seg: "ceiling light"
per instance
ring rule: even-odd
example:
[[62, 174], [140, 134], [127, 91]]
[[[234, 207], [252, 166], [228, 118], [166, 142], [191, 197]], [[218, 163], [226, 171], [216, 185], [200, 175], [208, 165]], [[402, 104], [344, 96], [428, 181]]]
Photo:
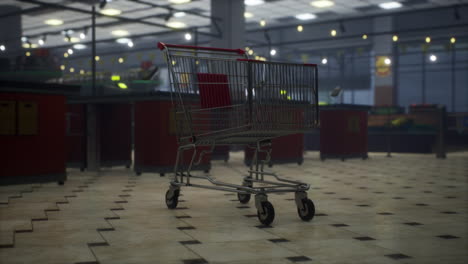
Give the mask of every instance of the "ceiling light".
[[5, 45], [0, 45], [0, 51], [2, 51], [2, 52], [6, 50], [6, 49]]
[[392, 38], [393, 41], [396, 42], [397, 42], [399, 38], [398, 37], [397, 35], [394, 35]]
[[29, 51], [24, 54], [29, 57], [30, 55], [31, 57], [31, 53]]
[[23, 36], [22, 35], [21, 40], [23, 42], [25, 42], [29, 39], [27, 37]]
[[383, 9], [390, 9], [401, 8], [403, 5], [401, 3], [397, 2], [392, 1], [394, 2], [388, 2], [379, 4], [379, 7]]
[[63, 56], [65, 57], [63, 58], [68, 58], [69, 54], [65, 52]]
[[71, 68], [69, 69], [72, 74], [75, 70], [74, 69], [74, 68]]
[[303, 20], [308, 20], [315, 19], [317, 16], [315, 14], [307, 13], [302, 13], [304, 14], [299, 14], [295, 16], [296, 19]]
[[175, 14], [174, 12], [174, 17], [180, 18], [178, 17], [183, 17], [187, 14], [184, 12], [176, 12]]
[[82, 34], [81, 32], [79, 37], [82, 39], [85, 39], [86, 38], [86, 34], [82, 32]]
[[263, 18], [261, 21], [260, 19], [260, 25], [261, 27], [265, 27], [266, 26], [266, 22]]
[[45, 20], [44, 23], [51, 26], [58, 26], [63, 24], [64, 22], [63, 20], [57, 19], [47, 19], [49, 20]]
[[450, 39], [450, 43], [455, 44], [456, 43], [456, 39], [457, 38], [453, 37]]
[[429, 57], [430, 61], [432, 62], [436, 62], [437, 60], [437, 56], [433, 54], [432, 53]]
[[127, 43], [128, 47], [132, 48], [134, 45], [135, 44], [131, 41]]
[[391, 65], [391, 59], [389, 58], [385, 58], [384, 61], [385, 64], [387, 65]]
[[430, 37], [426, 37], [425, 40], [426, 43], [430, 43], [431, 42], [431, 38]]
[[366, 40], [368, 37], [365, 33], [363, 36], [362, 34], [362, 39]]
[[38, 48], [38, 45], [34, 43], [24, 43], [23, 42], [22, 47], [27, 49], [32, 48]]
[[248, 52], [249, 55], [253, 55], [254, 52], [251, 48]]
[[68, 49], [67, 52], [68, 54], [72, 55], [73, 53], [73, 49]]
[[114, 30], [110, 33], [115, 36], [121, 37], [129, 35], [129, 32], [125, 30]]
[[277, 52], [275, 49], [272, 49], [270, 52], [271, 57], [272, 56], [275, 56]]
[[85, 72], [82, 68], [80, 71], [81, 76], [82, 75], [86, 74], [85, 73]]
[[100, 57], [99, 56], [95, 56], [95, 61], [100, 61]]
[[86, 47], [86, 45], [82, 44], [77, 44], [73, 45], [73, 48], [79, 50], [85, 49]]
[[124, 60], [121, 56], [118, 60], [119, 63], [123, 63], [124, 61]]
[[191, 2], [191, 0], [169, 0], [170, 3], [175, 4], [183, 4]]
[[327, 64], [328, 62], [327, 58], [323, 58], [321, 62], [323, 63], [321, 64]]
[[62, 71], [65, 70], [65, 65], [61, 65], [60, 68]]
[[109, 8], [107, 9], [100, 10], [100, 13], [104, 15], [111, 16], [116, 16], [121, 14], [122, 12], [121, 10]]
[[244, 17], [247, 18], [251, 18], [255, 15], [252, 13], [248, 12], [244, 12]]
[[80, 42], [80, 39], [76, 37], [69, 37], [64, 38], [64, 41], [67, 42], [76, 43]]
[[185, 33], [185, 35], [184, 36], [187, 41], [191, 40], [192, 39], [192, 35], [189, 33]]
[[131, 42], [131, 39], [127, 38], [118, 38], [116, 41], [117, 43], [122, 44], [128, 44], [126, 43]]
[[300, 32], [304, 31], [303, 30], [303, 26], [302, 25], [298, 25], [297, 27], [297, 31]]
[[330, 35], [334, 37], [335, 36], [337, 35], [337, 31], [334, 29], [330, 31]]
[[323, 8], [330, 7], [334, 5], [334, 2], [333, 1], [325, 0], [321, 0], [317, 1], [314, 1], [309, 4], [311, 5], [318, 8]]
[[178, 21], [170, 21], [166, 23], [166, 26], [172, 28], [177, 29], [181, 28], [185, 28], [187, 25], [185, 23]]
[[38, 41], [38, 44], [41, 46], [45, 44], [45, 43], [44, 39], [40, 38]]
[[259, 5], [264, 4], [264, 0], [244, 0], [245, 5], [248, 6], [255, 6]]

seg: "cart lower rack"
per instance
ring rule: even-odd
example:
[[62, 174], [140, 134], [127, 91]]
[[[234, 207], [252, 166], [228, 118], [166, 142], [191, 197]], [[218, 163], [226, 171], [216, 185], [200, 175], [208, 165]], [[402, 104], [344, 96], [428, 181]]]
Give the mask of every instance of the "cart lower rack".
[[[167, 208], [173, 209], [177, 207], [181, 186], [188, 186], [232, 192], [236, 192], [240, 203], [248, 203], [254, 194], [259, 221], [265, 225], [271, 225], [275, 216], [274, 208], [268, 200], [268, 193], [277, 193], [294, 192], [296, 205], [301, 219], [308, 221], [314, 217], [315, 211], [314, 203], [307, 196], [310, 185], [302, 182], [285, 179], [273, 173], [264, 171], [264, 167], [270, 162], [271, 139], [281, 136], [306, 132], [318, 126], [318, 81], [317, 66], [313, 64], [303, 64], [283, 63], [249, 60], [244, 51], [240, 50], [175, 45], [159, 43], [158, 47], [164, 52], [170, 74], [174, 121], [179, 145], [173, 177], [166, 195]], [[205, 154], [213, 151], [217, 145], [244, 144], [254, 149], [254, 156], [247, 174], [240, 185], [217, 181], [208, 175], [198, 176], [190, 174], [192, 166], [197, 165]], [[189, 150], [194, 151], [188, 166], [182, 166], [183, 152]], [[191, 179], [205, 179], [212, 184], [206, 185], [192, 183]], [[197, 146], [210, 146], [210, 150], [197, 153]], [[259, 159], [259, 152], [265, 152], [265, 160]]]

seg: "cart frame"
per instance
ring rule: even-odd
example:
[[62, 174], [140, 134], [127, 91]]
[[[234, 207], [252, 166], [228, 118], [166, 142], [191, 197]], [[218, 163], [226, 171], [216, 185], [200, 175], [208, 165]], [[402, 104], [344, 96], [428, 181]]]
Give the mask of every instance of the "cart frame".
[[[173, 209], [177, 207], [181, 186], [188, 186], [237, 193], [240, 203], [248, 203], [251, 195], [255, 195], [255, 204], [260, 222], [269, 226], [274, 219], [274, 208], [268, 200], [267, 194], [294, 192], [299, 217], [307, 222], [315, 216], [315, 206], [307, 196], [310, 185], [302, 182], [286, 179], [263, 169], [271, 160], [271, 139], [277, 137], [295, 133], [303, 133], [317, 127], [319, 118], [318, 105], [318, 72], [316, 64], [281, 63], [250, 60], [242, 49], [227, 49], [167, 44], [159, 42], [158, 46], [164, 53], [169, 70], [171, 85], [171, 98], [174, 109], [175, 128], [179, 145], [173, 177], [166, 195], [167, 208]], [[200, 164], [204, 155], [212, 152], [217, 145], [231, 145], [244, 144], [255, 150], [253, 160], [241, 186], [216, 180], [208, 174], [201, 176], [191, 174], [192, 167]], [[192, 151], [191, 159], [187, 166], [183, 166], [184, 151]], [[190, 178], [206, 180], [212, 185], [192, 183]], [[258, 152], [266, 152], [266, 158], [262, 161], [258, 157]], [[209, 150], [198, 151], [197, 146], [210, 146]], [[291, 96], [287, 95], [284, 87], [293, 92]], [[202, 106], [198, 108], [197, 99]]]

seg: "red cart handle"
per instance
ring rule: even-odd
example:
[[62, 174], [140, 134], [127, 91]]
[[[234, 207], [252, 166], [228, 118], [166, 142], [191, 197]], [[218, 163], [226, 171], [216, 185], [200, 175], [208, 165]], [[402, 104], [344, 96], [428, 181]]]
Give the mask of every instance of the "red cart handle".
[[237, 54], [244, 55], [245, 53], [245, 51], [241, 49], [232, 49], [218, 48], [206, 47], [194, 46], [182, 45], [170, 44], [166, 44], [162, 42], [158, 42], [158, 48], [162, 51], [165, 47], [174, 48], [190, 49], [197, 50], [204, 50], [215, 51], [228, 52], [239, 53]]

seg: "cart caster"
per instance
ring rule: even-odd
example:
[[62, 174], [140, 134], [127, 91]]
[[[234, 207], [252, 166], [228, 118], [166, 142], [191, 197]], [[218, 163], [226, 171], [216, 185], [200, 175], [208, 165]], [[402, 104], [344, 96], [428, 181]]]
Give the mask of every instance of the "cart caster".
[[140, 171], [136, 171], [136, 175], [139, 176], [143, 173]]
[[164, 177], [165, 175], [165, 173], [160, 173], [160, 177]]
[[245, 194], [237, 193], [237, 195], [239, 202], [243, 204], [247, 204], [249, 202], [251, 198], [251, 194]]
[[366, 155], [362, 157], [362, 160], [367, 160], [368, 159], [368, 155]]
[[61, 186], [64, 185], [64, 181], [58, 181], [57, 184]]
[[209, 169], [205, 169], [204, 172], [205, 173], [209, 173], [211, 171]]
[[226, 164], [228, 162], [229, 158], [225, 158], [224, 161]]
[[271, 162], [269, 162], [268, 165], [269, 168], [272, 168], [273, 167], [273, 163]]
[[132, 166], [129, 164], [128, 163], [125, 167], [127, 168], [125, 169], [128, 169]]
[[80, 167], [80, 172], [84, 172], [85, 168], [84, 167]]
[[314, 217], [315, 213], [315, 208], [314, 203], [309, 199], [307, 198], [302, 200], [303, 206], [303, 208], [298, 207], [298, 214], [300, 218], [304, 221], [309, 221]]
[[166, 200], [166, 204], [169, 209], [174, 209], [176, 208], [178, 204], [178, 200], [180, 192], [180, 189], [174, 189], [170, 188], [166, 193], [165, 200]]
[[342, 156], [341, 161], [344, 162], [345, 160], [344, 156], [343, 158]]
[[300, 166], [303, 164], [303, 160], [301, 160], [296, 163]]
[[264, 202], [261, 202], [262, 212], [259, 210], [257, 210], [257, 215], [260, 222], [264, 225], [268, 226], [273, 222], [275, 215], [274, 207], [273, 206], [270, 202], [266, 201], [262, 201]]

